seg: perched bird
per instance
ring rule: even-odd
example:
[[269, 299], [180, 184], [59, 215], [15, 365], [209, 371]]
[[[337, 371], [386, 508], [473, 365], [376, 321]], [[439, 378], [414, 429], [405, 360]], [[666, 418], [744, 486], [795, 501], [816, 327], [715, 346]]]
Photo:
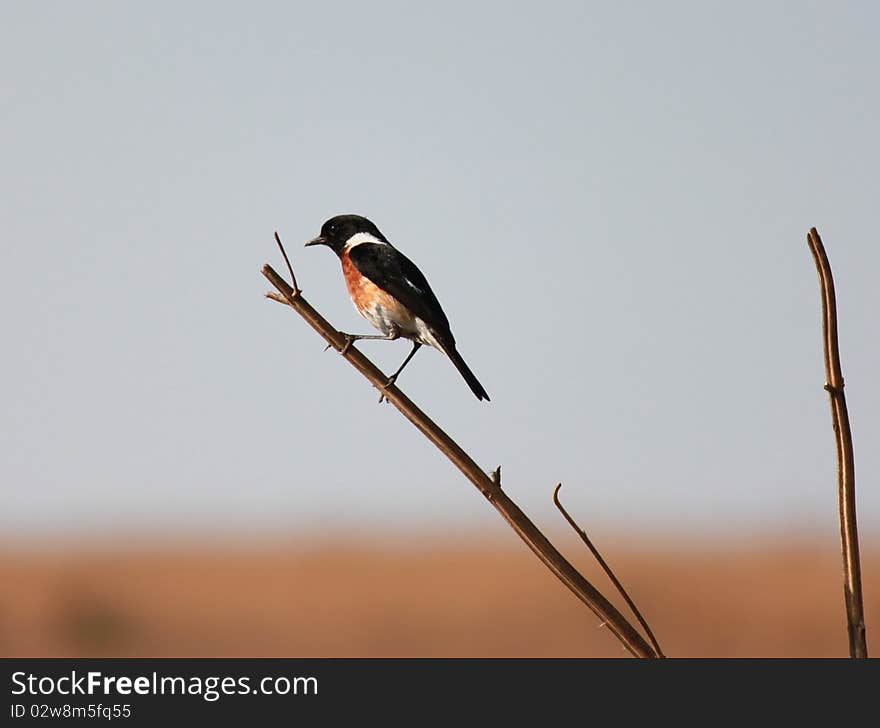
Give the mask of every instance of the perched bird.
[[489, 400], [489, 396], [458, 352], [447, 318], [423, 274], [409, 259], [394, 247], [371, 221], [362, 216], [350, 214], [333, 217], [323, 224], [320, 235], [305, 245], [326, 245], [339, 256], [349, 294], [356, 308], [383, 335], [345, 335], [349, 342], [364, 339], [394, 340], [401, 337], [413, 341], [413, 348], [397, 371], [388, 380], [392, 384], [422, 345], [430, 345], [444, 352], [456, 367], [479, 400]]

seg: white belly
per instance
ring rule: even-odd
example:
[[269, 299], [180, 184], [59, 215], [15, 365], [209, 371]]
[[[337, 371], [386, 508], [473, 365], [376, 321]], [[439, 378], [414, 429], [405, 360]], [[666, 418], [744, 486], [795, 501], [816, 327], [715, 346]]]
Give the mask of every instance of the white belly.
[[366, 320], [382, 333], [389, 336], [394, 330], [402, 337], [442, 350], [436, 338], [422, 319], [403, 311], [398, 306], [388, 307], [379, 302], [359, 310]]

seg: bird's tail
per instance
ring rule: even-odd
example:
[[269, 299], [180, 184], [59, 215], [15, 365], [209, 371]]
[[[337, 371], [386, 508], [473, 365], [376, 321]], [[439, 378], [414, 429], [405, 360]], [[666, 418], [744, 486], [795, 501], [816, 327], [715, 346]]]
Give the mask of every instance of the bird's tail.
[[454, 344], [446, 346], [443, 346], [443, 350], [458, 370], [465, 380], [476, 397], [480, 400], [491, 401], [485, 390], [475, 376], [456, 349]]

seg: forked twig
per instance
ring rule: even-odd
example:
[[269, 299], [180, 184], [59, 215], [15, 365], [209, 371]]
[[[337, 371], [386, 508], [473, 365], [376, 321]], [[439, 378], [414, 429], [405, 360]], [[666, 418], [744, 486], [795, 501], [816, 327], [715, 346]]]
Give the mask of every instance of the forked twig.
[[864, 619], [856, 513], [854, 460], [852, 437], [844, 391], [844, 381], [841, 368], [838, 339], [836, 297], [830, 264], [818, 232], [815, 227], [808, 232], [807, 239], [818, 273], [822, 299], [822, 310], [823, 344], [826, 378], [825, 389], [829, 394], [838, 460], [838, 501], [844, 573], [844, 588], [850, 657], [867, 658], [866, 631]]
[[555, 505], [572, 528], [579, 536], [622, 597], [646, 633], [658, 657], [665, 657], [650, 627], [624, 588], [584, 530], [576, 522], [561, 503], [558, 496], [563, 483], [558, 483], [554, 489], [553, 500]]
[[658, 657], [657, 653], [642, 636], [605, 597], [573, 567], [501, 488], [499, 469], [491, 477], [479, 467], [469, 455], [441, 429], [394, 384], [387, 385], [388, 378], [354, 346], [348, 345], [343, 334], [338, 331], [309, 304], [297, 289], [293, 288], [267, 263], [261, 271], [281, 295], [267, 293], [268, 298], [287, 304], [303, 317], [307, 323], [379, 390], [424, 435], [473, 483], [520, 537], [552, 572], [607, 625], [610, 630], [632, 655], [642, 657]]

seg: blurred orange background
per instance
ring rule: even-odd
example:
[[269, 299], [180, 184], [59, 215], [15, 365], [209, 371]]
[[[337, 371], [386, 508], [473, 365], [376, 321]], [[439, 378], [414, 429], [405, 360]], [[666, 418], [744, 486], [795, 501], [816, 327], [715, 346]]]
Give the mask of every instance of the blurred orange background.
[[[466, 534], [459, 537], [314, 538], [300, 541], [212, 538], [197, 542], [60, 543], [49, 546], [8, 544], [0, 560], [0, 651], [7, 656], [623, 656], [624, 650], [587, 608], [562, 586], [514, 536], [490, 541]], [[645, 537], [621, 539], [602, 550], [645, 615], [668, 656], [847, 656], [839, 547], [832, 533], [813, 538], [803, 534], [782, 539], [756, 538], [722, 542]], [[880, 618], [878, 591], [880, 550], [863, 546], [862, 560], [869, 648]], [[564, 536], [557, 538], [565, 553], [610, 598], [612, 591], [579, 544]]]

